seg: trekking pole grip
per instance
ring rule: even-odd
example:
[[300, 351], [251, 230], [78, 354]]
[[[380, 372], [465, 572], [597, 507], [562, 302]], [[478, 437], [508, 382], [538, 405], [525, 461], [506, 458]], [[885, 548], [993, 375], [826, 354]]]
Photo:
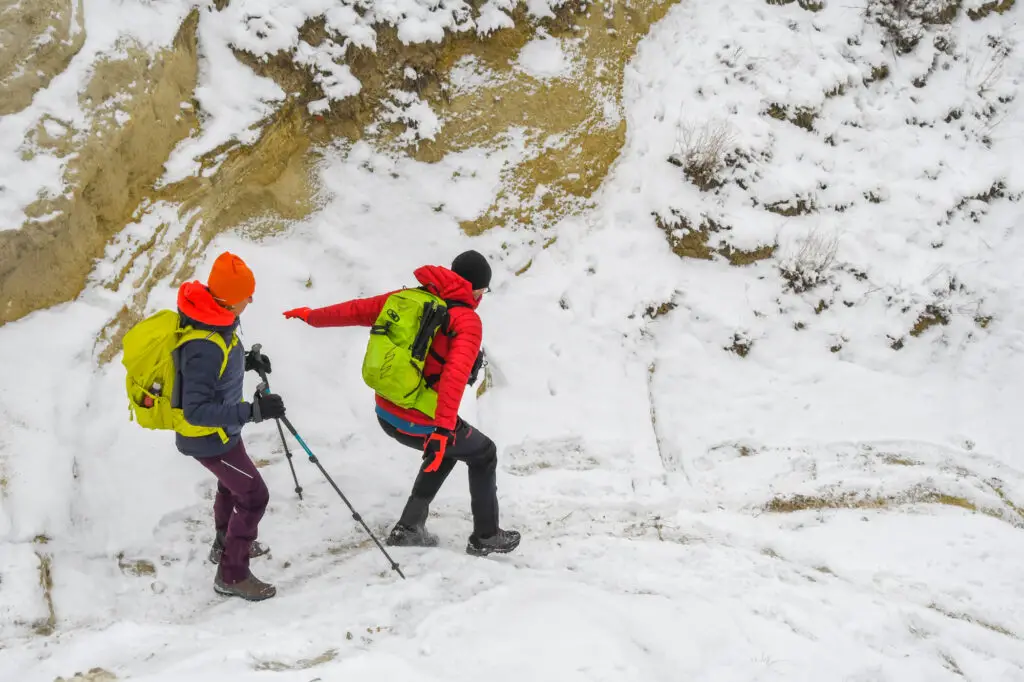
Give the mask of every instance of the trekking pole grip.
[[[269, 381], [266, 372], [261, 368], [257, 368], [257, 373], [266, 388], [264, 392], [269, 394], [270, 390]], [[261, 354], [262, 345], [258, 343], [251, 346], [250, 352], [254, 353], [257, 355]]]

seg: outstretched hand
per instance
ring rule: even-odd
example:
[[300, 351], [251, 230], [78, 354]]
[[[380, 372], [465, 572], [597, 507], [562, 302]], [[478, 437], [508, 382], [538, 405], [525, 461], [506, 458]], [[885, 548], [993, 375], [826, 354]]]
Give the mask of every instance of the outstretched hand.
[[308, 307], [301, 307], [290, 310], [284, 312], [284, 318], [289, 319], [296, 318], [308, 323], [308, 319], [309, 315], [312, 311], [312, 309]]

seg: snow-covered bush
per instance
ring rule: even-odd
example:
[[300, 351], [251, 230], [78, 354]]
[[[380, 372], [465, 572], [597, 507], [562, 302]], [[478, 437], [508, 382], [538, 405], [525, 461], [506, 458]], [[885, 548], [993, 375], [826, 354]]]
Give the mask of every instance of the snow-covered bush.
[[678, 130], [676, 148], [668, 160], [675, 165], [682, 167], [686, 177], [703, 191], [707, 191], [721, 185], [719, 174], [724, 168], [726, 155], [735, 140], [731, 125], [722, 121], [709, 121], [698, 127], [692, 124], [681, 124]]
[[869, 0], [865, 10], [868, 18], [881, 26], [886, 32], [896, 54], [905, 54], [911, 52], [921, 40], [927, 27], [933, 25], [948, 25], [955, 19], [962, 5], [962, 0]]
[[827, 280], [829, 271], [834, 265], [838, 248], [838, 236], [833, 233], [826, 233], [816, 227], [800, 240], [798, 245], [788, 256], [784, 257], [779, 267], [780, 271], [788, 286], [794, 292], [801, 293], [811, 289]]

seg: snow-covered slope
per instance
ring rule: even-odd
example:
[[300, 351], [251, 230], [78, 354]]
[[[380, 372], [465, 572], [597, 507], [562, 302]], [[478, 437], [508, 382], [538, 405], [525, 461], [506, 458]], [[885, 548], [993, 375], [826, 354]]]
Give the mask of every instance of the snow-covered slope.
[[[447, 483], [429, 524], [443, 536], [442, 549], [394, 551], [409, 579], [397, 579], [313, 466], [296, 459], [307, 500], [299, 503], [273, 427], [249, 426], [246, 440], [273, 492], [261, 535], [274, 549], [253, 571], [278, 585], [278, 598], [259, 605], [220, 600], [210, 591], [210, 477], [161, 436], [128, 423], [119, 364], [94, 364], [93, 339], [130, 294], [91, 286], [76, 302], [40, 312], [0, 330], [3, 507], [0, 516], [0, 679], [46, 681], [95, 668], [131, 680], [735, 680], [1024, 681], [1023, 478], [1015, 430], [1024, 347], [1020, 263], [1021, 115], [1017, 99], [1024, 69], [1015, 40], [1020, 7], [974, 19], [983, 3], [965, 2], [951, 23], [892, 22], [875, 0], [864, 7], [748, 1], [679, 4], [655, 27], [626, 72], [627, 145], [589, 210], [538, 233], [497, 229], [471, 240], [459, 234], [458, 219], [484, 210], [499, 189], [504, 150], [471, 149], [430, 165], [374, 150], [367, 142], [334, 145], [320, 166], [324, 208], [281, 235], [254, 242], [233, 234], [217, 239], [199, 274], [223, 248], [243, 255], [257, 274], [256, 300], [242, 320], [246, 343], [261, 343], [274, 362], [273, 382], [301, 433], [373, 529], [384, 533], [404, 502], [418, 459], [380, 434], [358, 372], [365, 338], [359, 329], [315, 330], [279, 315], [290, 306], [327, 304], [409, 282], [412, 268], [473, 246], [495, 259], [495, 286], [481, 308], [491, 367], [487, 391], [464, 401], [464, 414], [499, 443], [502, 523], [525, 534], [517, 554], [479, 561], [461, 553], [470, 528], [465, 482], [458, 474]], [[687, 176], [704, 138], [731, 137], [703, 192]], [[158, 287], [150, 309], [173, 306], [174, 290]], [[909, 54], [896, 54], [917, 29], [922, 37]]]

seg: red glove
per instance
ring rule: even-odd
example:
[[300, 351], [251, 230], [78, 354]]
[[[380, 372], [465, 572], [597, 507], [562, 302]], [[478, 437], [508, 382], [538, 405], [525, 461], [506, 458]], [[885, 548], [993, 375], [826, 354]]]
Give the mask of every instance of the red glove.
[[424, 447], [424, 461], [430, 461], [423, 470], [426, 473], [434, 472], [438, 470], [445, 454], [446, 449], [449, 443], [454, 444], [455, 438], [455, 434], [450, 430], [438, 427], [429, 437], [426, 441]]
[[306, 307], [301, 307], [283, 312], [285, 319], [296, 318], [300, 319], [303, 321], [308, 323], [308, 318], [313, 309]]

